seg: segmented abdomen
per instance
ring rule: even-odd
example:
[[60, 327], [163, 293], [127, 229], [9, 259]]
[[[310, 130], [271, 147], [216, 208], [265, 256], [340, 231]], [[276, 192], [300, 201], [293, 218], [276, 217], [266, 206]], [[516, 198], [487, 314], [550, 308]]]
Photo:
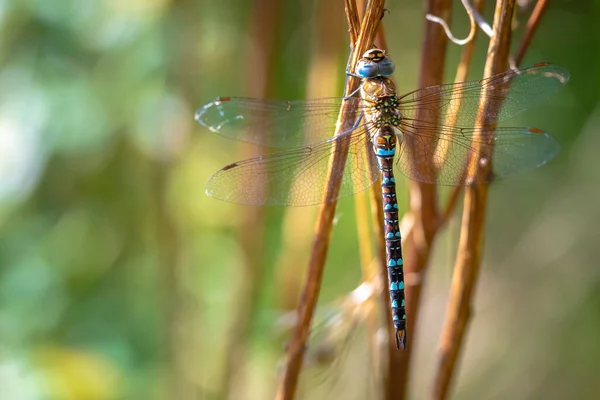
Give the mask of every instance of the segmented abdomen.
[[395, 186], [395, 179], [393, 173], [393, 163], [396, 147], [396, 136], [394, 128], [389, 125], [384, 125], [376, 130], [372, 135], [372, 141], [382, 179], [382, 199], [384, 215], [384, 231], [386, 247], [386, 261], [388, 273], [388, 280], [393, 322], [396, 333], [396, 346], [404, 349], [406, 345], [406, 323], [403, 264], [401, 245], [401, 236], [399, 226], [399, 217]]

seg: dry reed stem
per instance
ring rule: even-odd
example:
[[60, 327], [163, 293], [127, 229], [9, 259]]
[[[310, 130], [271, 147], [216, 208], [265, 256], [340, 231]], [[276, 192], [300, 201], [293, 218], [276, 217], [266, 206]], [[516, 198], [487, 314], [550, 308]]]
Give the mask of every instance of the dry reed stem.
[[[474, 53], [478, 30], [476, 30], [471, 39], [463, 48], [457, 69], [457, 71], [454, 82], [457, 83], [466, 81], [468, 77], [469, 68], [472, 57]], [[440, 219], [440, 227], [446, 224], [458, 203], [459, 196], [463, 189], [463, 186], [455, 186], [452, 190]], [[485, 0], [476, 0], [474, 7], [480, 14], [482, 13], [485, 5]], [[445, 122], [445, 124], [453, 127], [459, 114], [454, 114]], [[460, 109], [460, 99], [458, 99], [456, 109]]]
[[526, 30], [516, 53], [514, 57], [514, 61], [516, 66], [520, 65], [534, 35], [538, 27], [540, 22], [543, 15], [548, 6], [549, 0], [538, 0], [534, 9], [527, 23]]
[[[387, 371], [383, 381], [385, 399], [390, 400], [400, 398], [406, 389], [391, 378], [401, 374], [403, 362], [403, 351], [398, 351], [396, 344], [395, 331], [391, 311], [391, 305], [389, 293], [385, 288], [387, 288], [388, 278], [388, 273], [386, 259], [386, 244], [384, 234], [384, 218], [383, 207], [381, 197], [381, 181], [379, 178], [371, 188], [370, 193], [373, 229], [376, 240], [376, 245], [378, 257], [379, 280], [385, 284], [380, 292], [380, 300], [384, 308], [384, 318], [387, 336], [386, 341]], [[388, 49], [387, 41], [383, 27], [381, 23], [377, 32], [376, 42], [378, 46], [383, 49]]]
[[[527, 50], [529, 47], [543, 15], [547, 8], [549, 0], [539, 0], [536, 5], [527, 23], [526, 30], [514, 56], [514, 62], [516, 67], [520, 66]], [[473, 41], [469, 42], [465, 47], [461, 55], [461, 58], [455, 79], [455, 82], [461, 82], [466, 80], [468, 75], [468, 66], [474, 50], [474, 46], [475, 36]], [[461, 185], [453, 188], [443, 212], [440, 223], [445, 224], [452, 214], [457, 203], [459, 195], [462, 190]], [[481, 13], [485, 4], [484, 0], [477, 0], [474, 7]]]
[[[447, 398], [459, 353], [470, 314], [471, 301], [476, 285], [482, 255], [484, 231], [485, 214], [487, 201], [488, 184], [468, 186], [465, 191], [465, 198], [460, 240], [450, 293], [447, 315], [442, 332], [440, 347], [440, 358], [432, 395], [432, 399], [442, 400]], [[494, 34], [490, 41], [487, 59], [484, 71], [484, 78], [503, 72], [507, 69], [510, 48], [512, 17], [516, 0], [497, 0], [494, 19]], [[475, 164], [480, 161], [474, 156], [471, 160], [471, 167], [467, 171], [478, 171], [475, 173], [486, 175], [490, 172], [491, 162], [475, 169]], [[484, 102], [480, 106], [478, 119], [481, 123], [490, 105]], [[489, 149], [485, 149], [482, 141], [477, 141], [475, 146], [489, 154]]]
[[[355, 207], [357, 222], [359, 252], [360, 258], [362, 278], [363, 282], [375, 282], [379, 279], [377, 276], [377, 269], [374, 263], [379, 262], [374, 256], [371, 241], [371, 233], [370, 228], [368, 195], [366, 190], [355, 195]], [[366, 314], [365, 321], [371, 358], [371, 370], [377, 379], [381, 376], [381, 362], [378, 332], [379, 332], [378, 307], [375, 296], [371, 296], [367, 301], [371, 304], [369, 310]]]
[[374, 279], [375, 275], [370, 265], [373, 263], [374, 256], [371, 241], [371, 234], [369, 216], [368, 212], [369, 208], [367, 193], [368, 192], [364, 191], [357, 194], [354, 199], [355, 203], [355, 209], [357, 222], [358, 242], [360, 261], [363, 281], [368, 282], [372, 281]]
[[[376, 237], [379, 263], [378, 267], [379, 273], [379, 278], [383, 283], [388, 282], [388, 275], [386, 259], [386, 246], [384, 234], [384, 217], [381, 193], [381, 180], [379, 177], [376, 182], [370, 187], [370, 199], [372, 203], [371, 209], [373, 222], [373, 232]], [[389, 311], [391, 308], [389, 293], [387, 290], [382, 290], [381, 294], [387, 317], [388, 337], [389, 347], [394, 349], [394, 354], [398, 353], [395, 343], [395, 331], [393, 327], [392, 315]], [[388, 49], [387, 43], [383, 29], [383, 24], [380, 24], [378, 28], [376, 38], [379, 48]], [[389, 77], [391, 78], [393, 82], [393, 77]]]
[[[299, 376], [302, 366], [304, 351], [310, 330], [310, 326], [316, 305], [321, 284], [324, 267], [331, 234], [334, 215], [341, 182], [341, 178], [348, 152], [348, 144], [345, 140], [338, 147], [331, 157], [327, 180], [327, 186], [323, 203], [320, 208], [316, 228], [304, 289], [298, 307], [298, 321], [289, 345], [287, 364], [276, 397], [279, 400], [293, 399], [296, 392]], [[369, 48], [374, 41], [376, 30], [383, 12], [384, 0], [372, 0], [368, 6], [351, 57], [351, 66], [355, 65], [361, 54]], [[343, 131], [351, 128], [354, 123], [353, 116], [346, 103], [342, 105], [336, 128], [336, 135]], [[356, 19], [353, 15], [356, 11], [356, 4], [351, 0], [346, 0], [346, 7], [351, 35], [356, 31]], [[358, 86], [358, 79], [349, 77], [346, 87], [346, 93], [352, 93]]]
[[354, 45], [357, 42], [360, 31], [361, 17], [366, 8], [365, 8], [364, 4], [357, 4], [363, 2], [359, 0], [357, 1], [345, 0], [345, 12], [347, 17], [348, 27], [349, 27], [348, 31], [350, 39], [350, 43]]
[[[342, 53], [347, 53], [347, 46], [341, 44], [345, 42], [344, 27], [346, 23], [343, 4], [336, 2], [319, 2], [315, 10], [317, 17], [315, 32], [311, 36], [311, 53], [308, 68], [306, 88], [306, 96], [310, 99], [334, 96], [339, 90], [339, 79], [329, 79], [340, 75], [339, 58]], [[276, 270], [276, 302], [280, 309], [291, 312], [295, 310], [301, 292], [306, 265], [307, 251], [313, 238], [314, 230], [314, 220], [318, 210], [313, 207], [286, 207], [282, 232], [283, 240], [280, 254], [275, 262]]]
[[[371, 241], [371, 232], [369, 228], [370, 223], [369, 218], [369, 195], [367, 191], [362, 191], [354, 196], [356, 216], [357, 220], [358, 242], [361, 266], [362, 278], [363, 282], [374, 282], [379, 279], [376, 267], [375, 269], [373, 249]], [[366, 324], [371, 357], [371, 368], [374, 376], [378, 379], [381, 375], [381, 359], [379, 349], [379, 341], [378, 337], [379, 325], [377, 312], [378, 306], [376, 302], [376, 298], [373, 296], [367, 301], [371, 302], [370, 312], [366, 313]], [[350, 15], [353, 10], [346, 10], [349, 19], [360, 21], [361, 16], [363, 16], [366, 8], [366, 0], [357, 0], [356, 3], [357, 12]], [[351, 43], [355, 43], [359, 33], [357, 29], [356, 31], [350, 31]], [[371, 187], [377, 186], [378, 179]], [[365, 165], [370, 165], [367, 161]], [[375, 258], [375, 262], [380, 261]], [[368, 156], [364, 154], [365, 158]]]
[[[424, 274], [429, 258], [432, 243], [439, 226], [439, 217], [437, 207], [437, 191], [435, 185], [426, 184], [410, 180], [409, 184], [410, 196], [410, 209], [414, 223], [410, 233], [404, 240], [404, 249], [406, 292], [406, 301], [408, 340], [407, 349], [400, 354], [401, 359], [396, 372], [393, 377], [394, 385], [388, 386], [392, 392], [387, 394], [387, 399], [405, 399], [410, 359], [413, 347], [412, 343], [417, 327], [420, 296], [424, 280]], [[444, 62], [446, 53], [447, 41], [443, 28], [438, 24], [426, 22], [424, 26], [424, 36], [421, 57], [421, 66], [418, 87], [425, 87], [443, 83]], [[428, 0], [425, 12], [442, 18], [449, 23], [451, 11], [451, 0]], [[429, 120], [422, 115], [417, 115], [416, 120]], [[433, 149], [436, 145], [432, 142], [423, 144]], [[426, 165], [417, 165], [416, 168], [426, 168]], [[432, 160], [426, 160], [427, 165]]]

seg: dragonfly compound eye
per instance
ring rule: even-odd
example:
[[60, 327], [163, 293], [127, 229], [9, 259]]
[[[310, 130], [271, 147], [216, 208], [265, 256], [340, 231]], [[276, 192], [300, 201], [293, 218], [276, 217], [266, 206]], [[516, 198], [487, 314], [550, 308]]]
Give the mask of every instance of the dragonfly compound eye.
[[377, 64], [367, 61], [360, 61], [357, 66], [356, 70], [356, 74], [363, 78], [373, 78], [378, 76], [379, 74], [379, 69], [377, 65]]
[[379, 68], [379, 75], [382, 76], [391, 76], [394, 71], [395, 67], [394, 63], [390, 60], [389, 59], [385, 59], [383, 60], [377, 64]]

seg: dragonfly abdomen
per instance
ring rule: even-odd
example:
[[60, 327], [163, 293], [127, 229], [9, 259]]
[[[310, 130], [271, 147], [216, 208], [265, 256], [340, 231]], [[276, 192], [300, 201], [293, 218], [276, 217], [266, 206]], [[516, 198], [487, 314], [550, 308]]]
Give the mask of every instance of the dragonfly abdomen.
[[382, 199], [384, 215], [384, 234], [386, 246], [386, 261], [388, 273], [388, 280], [393, 323], [396, 333], [396, 341], [397, 347], [404, 349], [406, 345], [406, 323], [403, 264], [401, 245], [401, 235], [399, 227], [399, 216], [395, 181], [393, 170], [397, 138], [394, 126], [387, 124], [377, 129], [372, 136], [372, 140], [381, 175]]

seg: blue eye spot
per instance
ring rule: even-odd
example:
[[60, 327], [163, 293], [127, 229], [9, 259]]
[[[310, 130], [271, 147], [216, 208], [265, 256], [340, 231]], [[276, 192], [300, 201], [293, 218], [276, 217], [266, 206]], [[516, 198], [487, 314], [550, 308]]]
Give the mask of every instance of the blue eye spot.
[[377, 66], [377, 65], [374, 64], [361, 62], [362, 63], [359, 63], [356, 69], [356, 74], [362, 77], [363, 78], [371, 78], [376, 77], [379, 73]]
[[395, 69], [395, 66], [393, 62], [388, 59], [379, 62], [378, 64], [379, 74], [382, 76], [388, 76], [392, 75]]

